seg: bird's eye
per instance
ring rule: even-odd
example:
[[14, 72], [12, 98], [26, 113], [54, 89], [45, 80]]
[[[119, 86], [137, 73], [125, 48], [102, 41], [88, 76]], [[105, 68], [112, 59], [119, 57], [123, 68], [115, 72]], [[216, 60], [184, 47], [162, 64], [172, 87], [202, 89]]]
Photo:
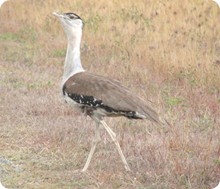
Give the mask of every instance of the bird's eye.
[[81, 19], [79, 16], [73, 13], [66, 13], [67, 16], [71, 19]]
[[76, 19], [76, 16], [72, 14], [68, 16], [70, 17], [68, 18], [72, 19]]

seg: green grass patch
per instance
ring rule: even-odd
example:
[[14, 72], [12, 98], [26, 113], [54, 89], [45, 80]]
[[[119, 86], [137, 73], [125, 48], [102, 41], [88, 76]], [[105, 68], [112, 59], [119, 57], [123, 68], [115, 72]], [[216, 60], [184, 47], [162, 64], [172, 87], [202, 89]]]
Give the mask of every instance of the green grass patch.
[[183, 104], [184, 99], [180, 97], [168, 97], [166, 100], [167, 105], [170, 107], [172, 107], [180, 105], [182, 102]]
[[7, 32], [5, 33], [1, 33], [0, 36], [0, 41], [19, 41], [19, 37], [20, 38], [18, 34], [16, 33]]
[[66, 49], [60, 49], [62, 50], [56, 49], [51, 53], [52, 55], [52, 57], [65, 57], [66, 53]]
[[91, 16], [85, 21], [85, 25], [86, 24], [88, 29], [90, 29], [95, 33], [97, 32], [99, 28], [101, 23], [102, 23], [103, 20], [101, 16], [97, 14], [93, 15], [95, 16]]
[[26, 27], [22, 28], [22, 29], [15, 33], [9, 32], [1, 33], [0, 36], [0, 41], [13, 41], [20, 42], [24, 43], [29, 41], [29, 42], [31, 41], [32, 42], [36, 41], [37, 37], [37, 33], [35, 29], [33, 28], [27, 27]]

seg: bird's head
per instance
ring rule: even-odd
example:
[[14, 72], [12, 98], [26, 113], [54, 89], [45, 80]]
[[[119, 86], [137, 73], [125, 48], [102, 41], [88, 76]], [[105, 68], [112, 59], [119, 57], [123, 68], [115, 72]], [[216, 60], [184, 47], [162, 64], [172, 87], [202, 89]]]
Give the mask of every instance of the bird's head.
[[60, 21], [68, 38], [73, 37], [77, 37], [75, 36], [81, 35], [83, 26], [83, 22], [82, 20], [77, 14], [73, 13], [65, 13], [61, 14], [63, 13], [54, 12], [53, 15], [55, 15]]

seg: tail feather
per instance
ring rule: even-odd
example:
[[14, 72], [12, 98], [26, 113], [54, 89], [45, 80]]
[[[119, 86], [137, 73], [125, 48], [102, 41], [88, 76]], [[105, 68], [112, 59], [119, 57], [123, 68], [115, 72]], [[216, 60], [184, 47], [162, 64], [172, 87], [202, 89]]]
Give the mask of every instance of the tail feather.
[[136, 103], [137, 113], [139, 115], [142, 117], [144, 117], [144, 119], [147, 119], [154, 122], [158, 124], [161, 124], [162, 123], [157, 112], [150, 107], [146, 102], [141, 99], [138, 99], [138, 103]]

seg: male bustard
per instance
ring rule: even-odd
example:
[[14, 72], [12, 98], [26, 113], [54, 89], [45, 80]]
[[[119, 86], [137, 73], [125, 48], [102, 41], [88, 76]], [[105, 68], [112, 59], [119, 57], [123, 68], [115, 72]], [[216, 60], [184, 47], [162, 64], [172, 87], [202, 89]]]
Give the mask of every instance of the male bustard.
[[130, 170], [130, 169], [117, 140], [116, 135], [102, 118], [106, 116], [124, 116], [130, 119], [147, 119], [155, 122], [160, 123], [157, 113], [146, 104], [143, 100], [138, 97], [127, 88], [123, 86], [118, 82], [109, 78], [90, 73], [84, 70], [81, 64], [80, 53], [80, 47], [83, 24], [82, 20], [76, 13], [65, 13], [63, 14], [55, 12], [53, 14], [60, 20], [68, 40], [67, 51], [65, 60], [63, 80], [62, 81], [62, 90], [65, 101], [69, 104], [92, 118], [96, 123], [95, 135], [89, 155], [82, 171], [86, 171], [88, 167], [95, 150], [97, 143], [100, 139], [99, 128], [101, 124], [106, 130], [115, 144], [122, 160], [126, 170]]

